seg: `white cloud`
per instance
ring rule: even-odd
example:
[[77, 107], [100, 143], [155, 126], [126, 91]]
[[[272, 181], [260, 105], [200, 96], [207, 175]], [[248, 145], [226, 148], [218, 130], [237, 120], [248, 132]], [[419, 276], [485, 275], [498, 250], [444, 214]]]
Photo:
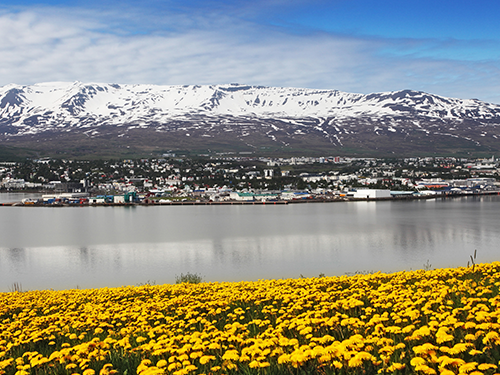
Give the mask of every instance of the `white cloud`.
[[213, 84], [234, 82], [260, 85], [339, 89], [343, 91], [368, 93], [409, 88], [454, 97], [472, 97], [500, 103], [500, 65], [498, 60], [473, 61], [426, 57], [414, 52], [416, 48], [439, 48], [439, 41], [393, 40], [342, 36], [323, 33], [291, 34], [278, 28], [266, 27], [215, 12], [206, 15], [182, 13], [164, 13], [160, 16], [133, 20], [131, 13], [115, 14], [109, 11], [98, 14], [78, 9], [41, 8], [0, 14], [0, 86], [10, 83], [27, 84], [49, 81], [66, 81], [169, 84]]

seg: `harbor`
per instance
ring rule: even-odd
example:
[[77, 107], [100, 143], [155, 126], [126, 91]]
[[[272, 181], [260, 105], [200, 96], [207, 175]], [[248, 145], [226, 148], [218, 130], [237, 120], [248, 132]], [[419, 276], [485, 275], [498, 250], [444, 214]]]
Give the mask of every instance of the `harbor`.
[[39, 198], [25, 198], [20, 201], [6, 202], [0, 203], [0, 206], [49, 207], [64, 207], [87, 206], [96, 207], [100, 206], [111, 207], [144, 205], [145, 206], [184, 206], [223, 205], [282, 205], [306, 203], [325, 203], [359, 201], [393, 201], [464, 197], [471, 196], [500, 195], [500, 190], [493, 190], [469, 192], [457, 191], [430, 191], [423, 193], [368, 189], [360, 189], [352, 192], [341, 192], [329, 195], [316, 195], [303, 192], [295, 192], [297, 196], [290, 199], [288, 191], [287, 199], [281, 199], [283, 193], [270, 192], [258, 195], [246, 194], [245, 199], [238, 199], [233, 196], [221, 200], [197, 199], [191, 196], [181, 199], [163, 199], [151, 193], [140, 194], [132, 193], [121, 195], [102, 195], [92, 196], [88, 193], [68, 193], [43, 195]]

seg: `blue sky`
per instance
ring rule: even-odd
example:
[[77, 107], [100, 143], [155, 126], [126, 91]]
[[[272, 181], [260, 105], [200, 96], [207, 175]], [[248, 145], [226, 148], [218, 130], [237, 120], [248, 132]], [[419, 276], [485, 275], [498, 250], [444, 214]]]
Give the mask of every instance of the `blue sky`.
[[220, 0], [145, 0], [141, 1], [81, 0], [2, 0], [0, 4], [0, 86], [13, 83], [26, 85], [45, 81], [69, 81], [172, 85], [183, 84], [214, 84], [237, 83], [270, 86], [283, 86], [328, 89], [364, 93], [400, 90], [410, 88], [450, 97], [473, 98], [500, 103], [500, 24], [496, 19], [500, 13], [500, 1], [494, 0], [421, 0], [417, 1], [369, 0], [256, 0], [252, 1]]

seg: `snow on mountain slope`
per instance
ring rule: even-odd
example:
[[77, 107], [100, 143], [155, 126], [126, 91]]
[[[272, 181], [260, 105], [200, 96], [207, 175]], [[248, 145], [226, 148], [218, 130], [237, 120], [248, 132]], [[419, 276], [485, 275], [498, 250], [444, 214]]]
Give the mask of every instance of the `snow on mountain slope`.
[[461, 119], [492, 119], [500, 117], [500, 106], [473, 100], [451, 99], [409, 90], [387, 93], [365, 95], [344, 93], [339, 91], [286, 88], [258, 87], [235, 85], [205, 86], [167, 86], [66, 83], [55, 82], [23, 86], [10, 85], [0, 88], [0, 122], [19, 128], [19, 132], [38, 130], [42, 131], [52, 127], [80, 127], [109, 124], [117, 125], [152, 122], [160, 123], [175, 119], [186, 119], [193, 115], [215, 116], [219, 115], [250, 116], [268, 118], [289, 118], [324, 117], [349, 118], [371, 116], [422, 116], [434, 118]]
[[256, 148], [268, 141], [283, 146], [303, 142], [308, 145], [323, 143], [334, 146], [385, 148], [388, 152], [398, 142], [406, 142], [409, 146], [434, 144], [435, 149], [449, 142], [460, 147], [487, 145], [486, 150], [496, 150], [500, 134], [500, 105], [486, 103], [475, 99], [453, 99], [410, 90], [363, 95], [330, 90], [249, 86], [235, 84], [206, 86], [169, 86], [50, 82], [30, 86], [8, 85], [0, 88], [0, 139], [9, 139], [53, 133], [82, 134], [93, 137], [103, 134], [114, 137], [126, 137], [131, 130], [144, 129], [160, 133], [169, 133], [170, 141], [175, 143], [172, 137], [186, 137], [197, 138], [200, 144], [207, 144], [207, 138], [224, 139], [225, 144], [239, 142], [246, 146]]

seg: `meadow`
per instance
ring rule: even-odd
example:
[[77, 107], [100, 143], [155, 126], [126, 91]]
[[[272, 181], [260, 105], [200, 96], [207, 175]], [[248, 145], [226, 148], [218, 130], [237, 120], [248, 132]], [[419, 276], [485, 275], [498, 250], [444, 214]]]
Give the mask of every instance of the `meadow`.
[[0, 375], [80, 374], [84, 375], [229, 374], [465, 374], [473, 375], [499, 373], [500, 347], [500, 262], [460, 268], [345, 276], [256, 281], [252, 282], [149, 285], [82, 290], [35, 291], [0, 293]]

